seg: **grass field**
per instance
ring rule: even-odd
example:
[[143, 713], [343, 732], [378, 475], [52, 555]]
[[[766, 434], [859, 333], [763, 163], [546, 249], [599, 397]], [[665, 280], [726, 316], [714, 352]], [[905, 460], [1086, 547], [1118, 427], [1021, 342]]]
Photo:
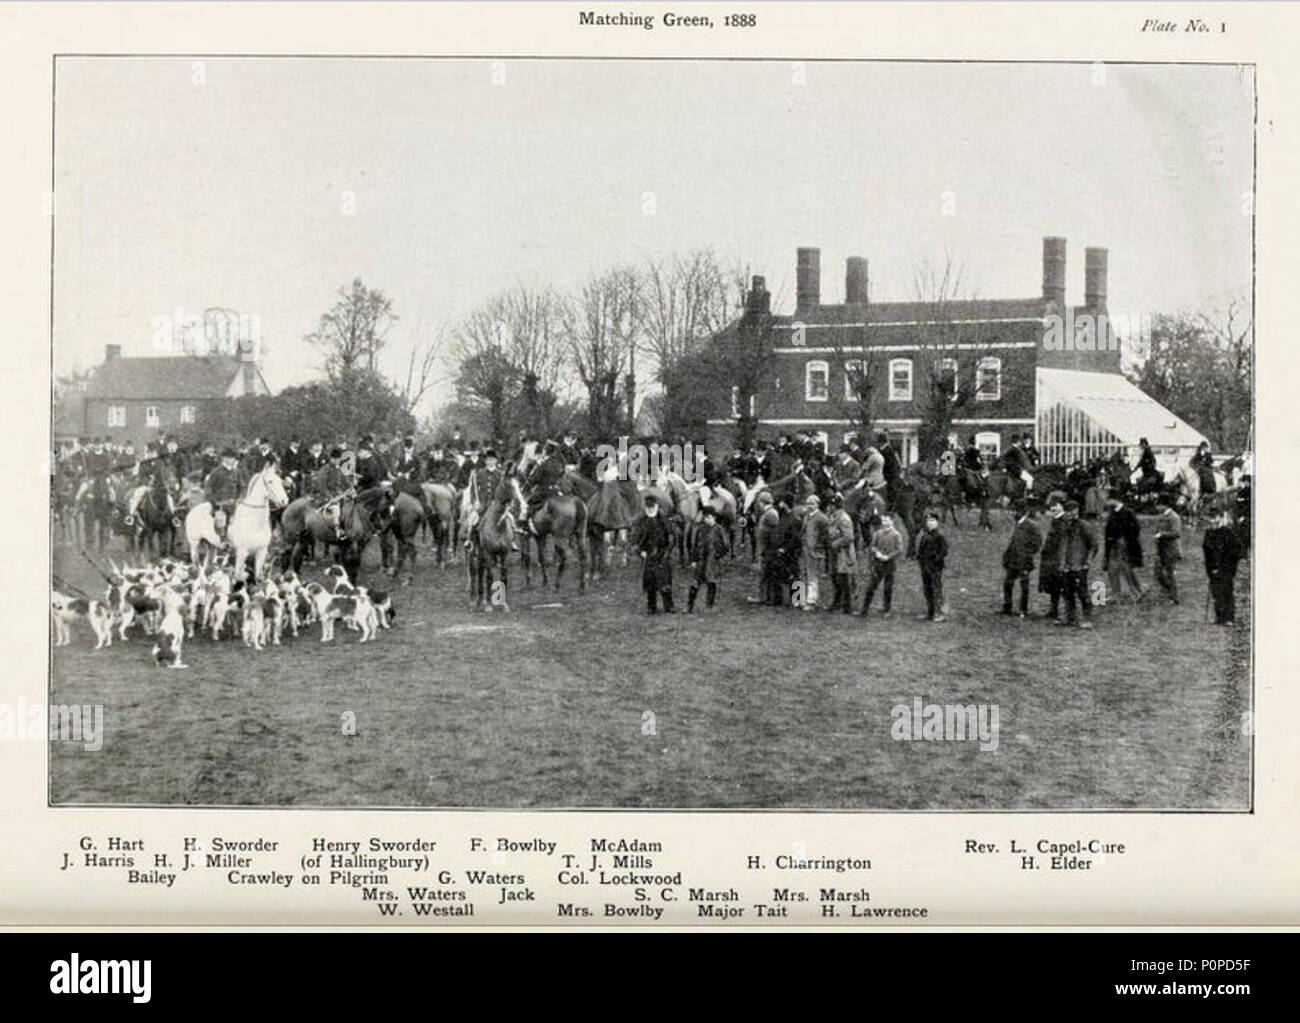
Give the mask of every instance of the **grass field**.
[[[1092, 633], [1000, 616], [1000, 557], [1011, 523], [1001, 514], [994, 533], [946, 527], [952, 548], [946, 580], [951, 617], [944, 625], [914, 620], [923, 607], [915, 562], [901, 564], [894, 616], [886, 620], [766, 608], [745, 602], [757, 592], [757, 572], [739, 560], [724, 578], [718, 609], [706, 614], [647, 617], [636, 568], [619, 569], [579, 597], [570, 578], [563, 593], [522, 588], [522, 572], [512, 565], [511, 613], [475, 614], [468, 607], [462, 566], [439, 571], [422, 551], [413, 586], [396, 590], [396, 627], [365, 646], [343, 628], [331, 647], [318, 643], [319, 628], [258, 654], [235, 641], [187, 643], [187, 671], [154, 668], [143, 636], [96, 654], [84, 626], [71, 647], [54, 650], [52, 703], [103, 704], [106, 736], [98, 753], [71, 742], [51, 742], [52, 803], [208, 805], [945, 809], [1116, 808], [1249, 808], [1251, 740], [1240, 725], [1250, 706], [1248, 564], [1239, 580], [1239, 629], [1205, 625], [1205, 582], [1197, 538], [1188, 537], [1180, 574], [1185, 603], [1175, 608], [1153, 593], [1142, 605], [1099, 608]], [[975, 741], [908, 742], [891, 739], [892, 707], [924, 703], [998, 705], [1000, 730], [998, 750], [982, 753]], [[54, 571], [89, 591], [102, 587], [73, 547], [56, 545]], [[677, 573], [678, 602], [684, 607], [686, 572]], [[344, 734], [344, 714], [355, 714], [355, 734]], [[370, 567], [361, 581], [384, 585]]]

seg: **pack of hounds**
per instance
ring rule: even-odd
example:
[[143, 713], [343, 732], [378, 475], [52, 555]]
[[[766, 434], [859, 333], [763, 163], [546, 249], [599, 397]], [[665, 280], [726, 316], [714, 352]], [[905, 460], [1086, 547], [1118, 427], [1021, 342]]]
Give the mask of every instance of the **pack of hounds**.
[[95, 651], [112, 646], [115, 638], [124, 643], [135, 626], [152, 641], [151, 655], [156, 665], [184, 668], [183, 647], [186, 640], [205, 633], [214, 641], [238, 636], [246, 647], [257, 650], [280, 645], [285, 636], [297, 637], [312, 624], [320, 624], [320, 643], [333, 641], [337, 622], [360, 634], [359, 643], [376, 640], [379, 630], [391, 628], [395, 613], [389, 593], [351, 584], [343, 567], [334, 564], [324, 570], [325, 582], [306, 582], [291, 570], [256, 584], [239, 577], [226, 564], [201, 565], [165, 558], [142, 567], [113, 566], [103, 598], [75, 596], [58, 587], [53, 590], [52, 609], [57, 647], [71, 644], [73, 625], [85, 621], [95, 637]]

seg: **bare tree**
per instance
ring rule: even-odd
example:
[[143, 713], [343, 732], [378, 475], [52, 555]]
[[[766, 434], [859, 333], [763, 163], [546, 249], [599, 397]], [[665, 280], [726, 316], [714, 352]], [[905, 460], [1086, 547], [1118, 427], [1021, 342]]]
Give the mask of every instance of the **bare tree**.
[[643, 302], [641, 284], [634, 269], [621, 266], [590, 279], [577, 293], [562, 304], [560, 316], [568, 355], [588, 398], [588, 427], [597, 438], [613, 437], [626, 422], [620, 414], [620, 386], [626, 375], [634, 373], [636, 346], [642, 328]]
[[1248, 300], [1235, 297], [1222, 306], [1211, 310], [1155, 315], [1148, 338], [1140, 339], [1135, 351], [1137, 365], [1128, 375], [1146, 393], [1205, 433], [1224, 451], [1241, 451], [1251, 447], [1253, 422], [1252, 382], [1253, 372], [1253, 322]]
[[444, 379], [440, 374], [442, 356], [447, 344], [448, 331], [445, 325], [440, 324], [431, 335], [425, 337], [423, 317], [417, 323], [413, 343], [408, 357], [401, 391], [407, 410], [413, 413], [425, 395]]
[[530, 290], [521, 284], [500, 298], [499, 310], [507, 326], [507, 357], [520, 373], [521, 420], [528, 432], [535, 435], [550, 433], [556, 427], [552, 420], [557, 403], [563, 399], [565, 354], [562, 332], [560, 301], [551, 290]]
[[947, 448], [955, 417], [979, 398], [983, 362], [996, 335], [995, 327], [983, 322], [971, 322], [984, 319], [963, 313], [962, 308], [977, 300], [962, 265], [946, 252], [941, 261], [923, 260], [915, 267], [913, 278], [914, 295], [922, 310], [922, 344], [915, 370], [917, 377], [917, 395], [923, 421], [919, 438], [921, 459], [936, 459]]
[[377, 289], [369, 289], [356, 277], [349, 287], [339, 288], [337, 301], [320, 319], [317, 330], [306, 336], [308, 342], [325, 354], [325, 369], [331, 380], [345, 379], [359, 371], [376, 372], [378, 355], [385, 345], [392, 325], [398, 318], [394, 312], [391, 300]]
[[457, 363], [456, 390], [458, 401], [468, 408], [483, 414], [494, 437], [503, 438], [508, 431], [509, 408], [519, 393], [521, 374], [518, 368], [511, 360], [509, 350], [509, 332], [503, 300], [499, 296], [475, 311], [456, 330], [453, 353]]

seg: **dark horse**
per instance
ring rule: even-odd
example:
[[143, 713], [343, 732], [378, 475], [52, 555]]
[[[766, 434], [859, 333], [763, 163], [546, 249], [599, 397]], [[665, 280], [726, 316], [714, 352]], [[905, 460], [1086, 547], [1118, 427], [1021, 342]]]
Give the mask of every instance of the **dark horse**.
[[[517, 478], [508, 473], [503, 476], [495, 494], [485, 509], [482, 518], [474, 523], [471, 518], [462, 524], [469, 538], [469, 550], [466, 562], [469, 588], [475, 609], [490, 612], [496, 604], [509, 612], [507, 559], [516, 535], [511, 507], [522, 517], [526, 509]], [[467, 500], [464, 504], [466, 513], [473, 515]]]
[[[395, 577], [400, 576], [409, 558], [413, 570], [417, 555], [417, 550], [414, 540], [425, 521], [424, 509], [419, 500], [408, 493], [398, 493], [393, 504], [392, 514], [389, 520], [387, 529], [396, 541], [397, 549], [397, 558], [395, 566], [391, 568], [390, 575]], [[410, 585], [412, 575], [409, 571], [402, 581], [402, 585]]]
[[393, 508], [386, 494], [379, 493], [359, 496], [347, 496], [338, 501], [339, 519], [345, 536], [341, 540], [334, 526], [314, 506], [310, 498], [304, 497], [292, 501], [284, 510], [280, 525], [285, 548], [282, 560], [282, 571], [291, 567], [296, 572], [300, 571], [307, 545], [314, 541], [328, 548], [336, 548], [336, 558], [343, 566], [352, 582], [357, 581], [364, 549], [370, 538], [388, 529]]
[[147, 551], [151, 558], [154, 553], [156, 540], [158, 553], [168, 557], [174, 552], [179, 522], [171, 505], [170, 492], [164, 483], [160, 481], [150, 487], [140, 502], [136, 512], [138, 520], [135, 524], [135, 549]]
[[550, 493], [531, 517], [531, 529], [524, 533], [521, 552], [525, 573], [525, 586], [531, 586], [530, 539], [536, 542], [537, 558], [541, 568], [543, 587], [549, 583], [546, 542], [549, 537], [556, 557], [557, 565], [554, 587], [559, 591], [567, 559], [567, 548], [570, 542], [575, 545], [578, 559], [579, 592], [585, 592], [588, 554], [588, 508], [582, 499], [573, 494]]
[[86, 543], [94, 543], [101, 549], [107, 546], [109, 538], [116, 532], [113, 528], [118, 512], [116, 491], [106, 475], [98, 475], [93, 477], [81, 492], [78, 500], [82, 517], [82, 535]]

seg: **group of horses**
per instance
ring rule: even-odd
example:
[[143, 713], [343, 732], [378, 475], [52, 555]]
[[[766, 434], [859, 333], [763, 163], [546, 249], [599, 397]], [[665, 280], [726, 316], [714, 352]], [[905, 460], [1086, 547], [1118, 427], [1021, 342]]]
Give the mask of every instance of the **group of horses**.
[[[426, 535], [439, 566], [456, 561], [459, 548], [465, 546], [466, 584], [475, 608], [508, 607], [509, 560], [517, 551], [529, 588], [535, 561], [544, 585], [560, 590], [571, 554], [576, 558], [579, 593], [609, 571], [616, 555], [629, 564], [629, 538], [650, 498], [675, 531], [683, 565], [706, 506], [729, 534], [733, 559], [748, 545], [751, 561], [757, 556], [756, 501], [762, 491], [801, 507], [813, 493], [825, 500], [831, 495], [800, 465], [782, 479], [751, 484], [726, 473], [708, 487], [662, 471], [652, 480], [633, 480], [622, 474], [600, 483], [572, 471], [527, 514], [526, 481], [538, 455], [527, 449], [516, 463], [507, 465], [481, 516], [470, 492], [446, 483], [420, 483], [421, 501], [408, 485], [389, 491], [340, 494], [329, 516], [308, 496], [297, 496], [302, 480], [281, 477], [272, 463], [253, 475], [236, 505], [223, 541], [212, 510], [193, 483], [174, 494], [161, 484], [136, 490], [102, 476], [87, 483], [74, 500], [55, 487], [55, 517], [101, 549], [113, 535], [126, 536], [129, 548], [170, 555], [181, 535], [195, 564], [206, 546], [231, 548], [238, 566], [251, 561], [254, 579], [261, 579], [276, 542], [282, 568], [297, 570], [319, 548], [332, 552], [355, 582], [368, 542], [379, 537], [383, 569], [409, 583], [417, 552], [416, 539]], [[1130, 481], [1126, 466], [1106, 459], [1086, 466], [1039, 465], [1023, 480], [996, 466], [988, 472], [942, 471], [938, 464], [919, 462], [908, 467], [893, 488], [873, 489], [860, 482], [840, 495], [861, 539], [868, 536], [871, 517], [889, 510], [907, 535], [911, 552], [929, 509], [961, 526], [958, 510], [978, 510], [981, 524], [991, 527], [989, 509], [1042, 501], [1056, 490], [1077, 498], [1085, 514], [1099, 513], [1107, 496], [1119, 494], [1140, 508], [1165, 494], [1193, 514], [1204, 510], [1197, 474], [1185, 468], [1168, 479]], [[1230, 489], [1222, 479], [1215, 507], [1227, 505]]]

